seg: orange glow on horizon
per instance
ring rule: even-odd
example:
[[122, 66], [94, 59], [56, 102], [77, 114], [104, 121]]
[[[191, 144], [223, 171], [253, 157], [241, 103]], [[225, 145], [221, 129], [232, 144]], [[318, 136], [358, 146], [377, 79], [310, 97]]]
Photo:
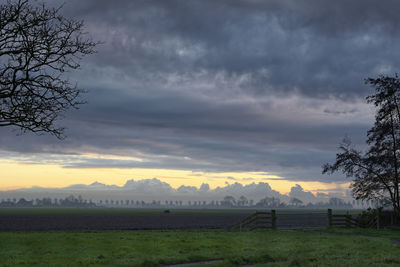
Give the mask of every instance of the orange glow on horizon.
[[124, 185], [126, 181], [132, 179], [136, 180], [156, 178], [171, 185], [174, 189], [182, 185], [200, 187], [202, 183], [207, 183], [213, 188], [226, 186], [226, 183], [232, 184], [236, 182], [246, 185], [252, 183], [266, 182], [270, 185], [272, 189], [284, 194], [288, 194], [291, 187], [297, 184], [301, 185], [305, 191], [310, 191], [315, 194], [318, 190], [324, 189], [347, 188], [348, 184], [327, 183], [304, 181], [293, 181], [285, 180], [278, 176], [255, 172], [222, 172], [218, 173], [214, 172], [195, 172], [184, 170], [152, 169], [134, 168], [136, 169], [100, 168], [64, 168], [58, 165], [48, 164], [34, 164], [20, 163], [9, 160], [0, 160], [0, 167], [2, 171], [0, 182], [0, 190], [9, 190], [36, 186], [54, 188], [65, 187], [74, 184], [90, 184], [96, 181], [105, 184], [112, 184], [120, 186]]

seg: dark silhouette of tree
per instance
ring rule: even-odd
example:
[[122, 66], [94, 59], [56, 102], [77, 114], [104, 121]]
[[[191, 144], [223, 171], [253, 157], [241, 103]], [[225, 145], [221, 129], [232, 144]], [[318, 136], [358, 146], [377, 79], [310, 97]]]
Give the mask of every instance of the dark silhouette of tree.
[[272, 197], [265, 197], [256, 203], [256, 206], [272, 208], [275, 208], [280, 206], [280, 199]]
[[60, 13], [60, 8], [47, 8], [44, 4], [34, 6], [27, 0], [10, 0], [0, 6], [0, 126], [16, 126], [24, 132], [28, 131], [37, 132], [48, 132], [61, 139], [64, 128], [55, 126], [55, 122], [70, 106], [75, 108], [83, 102], [78, 99], [82, 91], [62, 76], [64, 72], [80, 68], [79, 61], [84, 55], [95, 53], [94, 47], [97, 43], [88, 38], [83, 30], [83, 22], [63, 17]]
[[236, 205], [236, 201], [234, 197], [229, 195], [227, 196], [225, 196], [221, 204], [224, 206], [227, 206], [232, 207]]
[[20, 198], [16, 204], [15, 206], [24, 207], [32, 207], [33, 205], [33, 201], [29, 201], [24, 199], [25, 198]]
[[52, 206], [52, 203], [51, 198], [47, 197], [43, 197], [41, 201], [42, 205], [43, 206], [47, 207]]
[[376, 113], [374, 126], [368, 131], [367, 145], [369, 146], [366, 152], [364, 153], [355, 149], [348, 138], [343, 141], [339, 148], [340, 152], [336, 156], [336, 161], [333, 165], [327, 164], [323, 166], [323, 173], [332, 173], [337, 171], [341, 171], [348, 177], [353, 179], [351, 186], [353, 195], [356, 199], [367, 200], [379, 200], [391, 203], [395, 212], [400, 215], [399, 177], [400, 157], [400, 81], [397, 73], [394, 77], [386, 76], [380, 76], [376, 79], [370, 78], [366, 79], [366, 83], [370, 85], [376, 89], [376, 93], [367, 97], [367, 102], [374, 105], [377, 109]]
[[240, 196], [237, 202], [238, 206], [247, 206], [249, 201], [248, 200], [245, 196], [241, 195], [243, 196]]
[[254, 200], [252, 199], [249, 200], [249, 205], [252, 206], [253, 206], [254, 202]]

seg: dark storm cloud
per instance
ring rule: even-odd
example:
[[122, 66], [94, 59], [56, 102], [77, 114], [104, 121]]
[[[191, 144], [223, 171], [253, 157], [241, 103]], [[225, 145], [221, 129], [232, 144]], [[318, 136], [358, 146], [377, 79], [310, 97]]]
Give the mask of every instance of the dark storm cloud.
[[[399, 1], [345, 1], [152, 1], [82, 1], [70, 0], [62, 8], [65, 15], [85, 20], [88, 32], [96, 39], [105, 42], [97, 47], [99, 53], [83, 60], [82, 70], [70, 74], [72, 79], [90, 92], [85, 96], [89, 103], [77, 111], [70, 112], [61, 124], [68, 127], [68, 138], [61, 142], [49, 136], [26, 135], [17, 138], [7, 129], [0, 129], [0, 148], [4, 151], [32, 153], [32, 161], [49, 160], [44, 154], [65, 155], [63, 166], [70, 168], [110, 167], [121, 168], [145, 167], [152, 168], [188, 169], [202, 171], [259, 171], [280, 175], [293, 180], [345, 181], [341, 176], [326, 177], [320, 174], [322, 164], [333, 160], [338, 142], [346, 133], [360, 146], [373, 117], [372, 109], [362, 104], [363, 98], [372, 91], [363, 82], [364, 78], [382, 73], [393, 74], [400, 64], [399, 46], [400, 42], [399, 32], [400, 19], [396, 12], [400, 7]], [[76, 160], [67, 157], [86, 153], [104, 153], [142, 158], [144, 161], [88, 158]], [[53, 6], [62, 2], [52, 1]]]
[[258, 94], [273, 91], [291, 91], [296, 90], [309, 95], [325, 96], [329, 94], [338, 95], [365, 95], [366, 90], [361, 79], [385, 71], [392, 73], [399, 67], [399, 52], [395, 48], [399, 43], [399, 19], [396, 12], [400, 6], [396, 1], [365, 1], [181, 1], [118, 1], [111, 6], [109, 1], [68, 2], [65, 9], [71, 13], [85, 18], [97, 37], [106, 41], [105, 45], [99, 50], [106, 53], [95, 59], [98, 64], [112, 65], [138, 77], [149, 77], [159, 72], [215, 71], [226, 70], [229, 74], [242, 73], [250, 73], [254, 76], [253, 86], [243, 89]]

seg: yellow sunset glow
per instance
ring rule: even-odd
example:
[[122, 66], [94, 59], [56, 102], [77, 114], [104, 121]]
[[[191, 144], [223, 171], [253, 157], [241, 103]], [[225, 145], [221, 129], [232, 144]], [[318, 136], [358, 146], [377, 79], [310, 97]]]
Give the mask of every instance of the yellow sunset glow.
[[139, 180], [144, 179], [157, 178], [164, 182], [169, 183], [172, 187], [176, 188], [182, 185], [199, 187], [203, 183], [208, 183], [212, 189], [219, 186], [225, 186], [227, 181], [230, 184], [238, 182], [244, 185], [252, 183], [266, 182], [275, 190], [283, 194], [287, 194], [292, 186], [298, 184], [302, 186], [304, 190], [315, 193], [319, 190], [324, 189], [347, 188], [348, 184], [327, 183], [303, 181], [291, 181], [285, 180], [278, 176], [255, 172], [195, 172], [184, 170], [154, 169], [136, 168], [129, 169], [115, 168], [64, 168], [59, 165], [53, 164], [41, 164], [21, 163], [10, 160], [0, 160], [1, 175], [0, 184], [0, 190], [7, 190], [21, 188], [28, 188], [33, 186], [50, 187], [54, 188], [67, 186], [73, 184], [89, 184], [97, 181], [106, 184], [113, 184], [121, 186], [129, 179]]

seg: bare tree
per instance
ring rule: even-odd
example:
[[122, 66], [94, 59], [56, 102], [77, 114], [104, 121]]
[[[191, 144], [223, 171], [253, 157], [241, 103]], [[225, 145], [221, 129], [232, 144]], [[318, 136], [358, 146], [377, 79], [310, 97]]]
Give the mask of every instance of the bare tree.
[[351, 186], [354, 197], [361, 200], [379, 200], [379, 203], [390, 203], [397, 214], [400, 215], [400, 78], [397, 75], [393, 76], [379, 76], [377, 79], [369, 78], [365, 81], [376, 89], [376, 93], [367, 97], [367, 102], [373, 104], [377, 109], [375, 117], [375, 124], [368, 132], [368, 137], [367, 141], [368, 149], [364, 152], [356, 150], [351, 144], [350, 140], [345, 139], [339, 148], [340, 150], [336, 157], [336, 161], [332, 164], [325, 164], [323, 168], [323, 173], [331, 173], [339, 171], [343, 173], [348, 177], [353, 179]]
[[236, 201], [234, 197], [229, 195], [227, 196], [225, 196], [222, 202], [224, 203], [221, 205], [228, 206], [232, 207], [236, 205]]
[[245, 196], [241, 195], [237, 202], [237, 204], [240, 206], [247, 206], [248, 202], [248, 200]]
[[44, 5], [31, 5], [28, 0], [9, 0], [4, 4], [0, 5], [0, 126], [16, 126], [24, 132], [28, 131], [37, 132], [48, 132], [59, 138], [63, 136], [64, 128], [55, 126], [55, 121], [60, 118], [65, 111], [72, 107], [76, 107], [83, 102], [78, 99], [83, 91], [70, 83], [62, 74], [67, 71], [80, 68], [79, 61], [84, 55], [95, 53], [94, 48], [97, 43], [91, 40], [83, 30], [83, 22], [63, 17], [60, 13], [60, 8], [49, 8]]
[[257, 206], [273, 208], [279, 207], [280, 203], [280, 199], [272, 197], [266, 197], [257, 202]]

